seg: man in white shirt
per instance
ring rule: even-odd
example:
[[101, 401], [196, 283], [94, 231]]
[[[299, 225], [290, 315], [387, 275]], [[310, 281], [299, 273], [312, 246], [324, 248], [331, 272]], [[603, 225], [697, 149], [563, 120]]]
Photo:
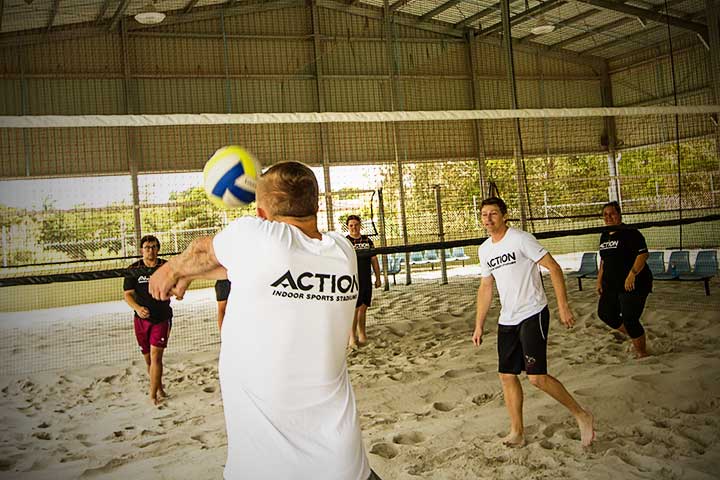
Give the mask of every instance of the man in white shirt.
[[549, 324], [549, 312], [538, 265], [548, 268], [557, 299], [561, 322], [568, 328], [574, 325], [575, 320], [568, 304], [563, 274], [559, 265], [531, 234], [508, 227], [506, 223], [507, 206], [501, 198], [491, 197], [481, 203], [482, 222], [490, 237], [479, 247], [481, 281], [477, 296], [476, 324], [472, 339], [475, 346], [481, 346], [485, 321], [492, 299], [493, 281], [496, 281], [501, 304], [501, 311], [498, 323], [498, 343], [499, 373], [506, 405], [510, 416], [511, 426], [508, 436], [502, 441], [508, 447], [520, 447], [525, 445], [523, 417], [523, 392], [518, 376], [522, 371], [526, 371], [530, 383], [542, 390], [566, 407], [574, 416], [579, 426], [582, 446], [589, 446], [594, 439], [593, 415], [581, 407], [558, 380], [547, 373], [546, 347]]
[[182, 297], [190, 281], [196, 278], [227, 278], [232, 284], [223, 325], [219, 369], [228, 441], [228, 455], [223, 478], [363, 480], [377, 478], [370, 468], [363, 445], [355, 401], [346, 366], [347, 333], [351, 327], [358, 290], [356, 254], [343, 236], [334, 232], [320, 233], [317, 226], [318, 183], [311, 169], [297, 162], [285, 162], [274, 165], [260, 177], [257, 186], [257, 217], [240, 217], [215, 236], [195, 240], [186, 251], [172, 259], [150, 279], [150, 290], [155, 298]]

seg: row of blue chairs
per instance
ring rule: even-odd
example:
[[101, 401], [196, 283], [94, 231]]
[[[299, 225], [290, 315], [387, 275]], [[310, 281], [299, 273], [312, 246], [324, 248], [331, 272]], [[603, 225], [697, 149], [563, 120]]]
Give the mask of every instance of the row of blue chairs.
[[[718, 274], [718, 262], [716, 250], [702, 250], [698, 252], [694, 267], [691, 269], [689, 251], [685, 250], [672, 251], [666, 266], [663, 251], [655, 251], [649, 252], [647, 264], [651, 271], [654, 279], [659, 280], [703, 281], [706, 295], [710, 295], [709, 281]], [[582, 255], [580, 270], [569, 273], [569, 277], [577, 278], [579, 290], [582, 290], [582, 278], [597, 278], [598, 271], [597, 252], [587, 252]]]
[[[437, 250], [428, 250], [424, 251], [410, 252], [410, 265], [430, 265], [434, 270], [434, 265], [441, 262], [440, 255]], [[405, 260], [405, 253], [388, 254], [388, 275], [393, 275], [393, 282], [396, 283], [395, 275], [400, 272], [402, 268], [402, 264]], [[465, 261], [471, 258], [465, 254], [464, 247], [456, 247], [454, 248], [445, 250], [445, 261], [450, 262], [461, 261], [463, 266]]]

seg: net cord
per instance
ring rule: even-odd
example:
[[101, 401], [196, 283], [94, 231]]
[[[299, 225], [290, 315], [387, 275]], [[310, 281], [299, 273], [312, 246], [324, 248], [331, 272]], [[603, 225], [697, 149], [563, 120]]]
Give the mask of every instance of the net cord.
[[190, 125], [263, 124], [335, 123], [363, 123], [441, 121], [522, 119], [545, 118], [572, 118], [616, 116], [689, 115], [711, 115], [720, 113], [720, 105], [697, 105], [690, 106], [612, 107], [564, 108], [527, 109], [423, 111], [357, 112], [264, 113], [244, 114], [176, 114], [154, 115], [79, 115], [75, 116], [53, 115], [40, 115], [0, 116], [0, 128], [27, 128], [152, 127]]

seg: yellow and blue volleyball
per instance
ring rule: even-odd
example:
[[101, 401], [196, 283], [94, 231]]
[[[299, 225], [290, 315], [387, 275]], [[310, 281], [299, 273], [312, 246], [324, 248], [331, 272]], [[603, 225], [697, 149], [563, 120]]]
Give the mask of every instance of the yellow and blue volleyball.
[[246, 205], [255, 201], [256, 183], [261, 171], [261, 166], [254, 156], [242, 147], [234, 145], [221, 148], [214, 153], [207, 162], [203, 171], [204, 188], [208, 197], [215, 205], [225, 208], [234, 208]]

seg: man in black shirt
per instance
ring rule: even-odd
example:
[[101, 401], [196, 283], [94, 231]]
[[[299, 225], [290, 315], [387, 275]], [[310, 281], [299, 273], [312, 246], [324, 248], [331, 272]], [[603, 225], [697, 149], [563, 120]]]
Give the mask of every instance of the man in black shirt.
[[[371, 265], [375, 275], [375, 288], [381, 287], [381, 281], [379, 263], [377, 257], [358, 256], [357, 260], [358, 266], [358, 277], [359, 289], [354, 318], [349, 340], [349, 347], [354, 348], [367, 342], [366, 327], [366, 312], [371, 303], [372, 294], [371, 275]], [[374, 249], [373, 241], [367, 236], [361, 234], [361, 221], [359, 216], [355, 215], [349, 215], [346, 221], [349, 233], [346, 237], [353, 245], [356, 251]]]
[[647, 297], [652, 289], [652, 274], [646, 263], [649, 254], [643, 235], [636, 229], [625, 226], [621, 220], [621, 211], [618, 202], [608, 202], [603, 209], [603, 217], [606, 225], [611, 228], [601, 234], [599, 250], [601, 259], [597, 283], [597, 289], [599, 294], [598, 313], [600, 319], [612, 328], [630, 336], [638, 358], [647, 356], [645, 331], [640, 321]]
[[172, 311], [169, 300], [162, 301], [156, 300], [149, 294], [148, 285], [149, 279], [153, 272], [167, 261], [158, 258], [160, 243], [155, 236], [147, 235], [141, 238], [142, 259], [130, 265], [129, 269], [141, 269], [141, 272], [131, 272], [124, 278], [124, 300], [134, 311], [134, 327], [137, 341], [146, 363], [150, 379], [149, 398], [157, 406], [160, 397], [166, 397], [162, 382], [163, 365], [162, 361], [164, 350], [168, 343], [172, 322]]

